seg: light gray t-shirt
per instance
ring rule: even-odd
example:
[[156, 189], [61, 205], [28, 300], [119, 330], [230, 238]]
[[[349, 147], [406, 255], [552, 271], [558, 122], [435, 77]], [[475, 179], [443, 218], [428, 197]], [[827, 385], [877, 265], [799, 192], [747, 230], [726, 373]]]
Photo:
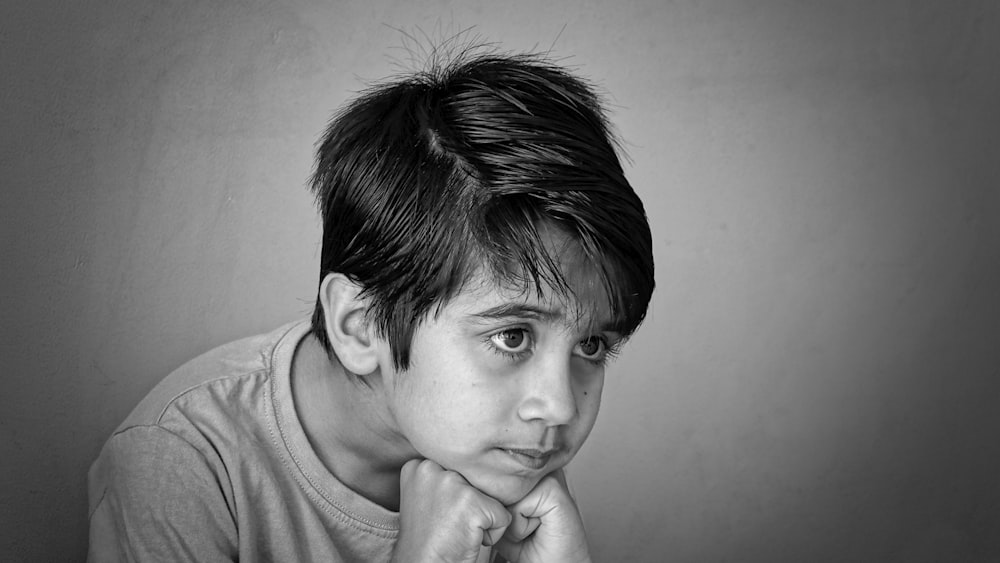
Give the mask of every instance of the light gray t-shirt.
[[290, 372], [294, 350], [310, 327], [305, 320], [267, 334], [224, 345], [189, 362], [165, 378], [146, 396], [107, 442], [89, 472], [90, 532], [89, 561], [273, 561], [389, 561], [398, 532], [399, 516], [350, 490], [325, 468], [310, 445], [296, 415], [292, 399]]

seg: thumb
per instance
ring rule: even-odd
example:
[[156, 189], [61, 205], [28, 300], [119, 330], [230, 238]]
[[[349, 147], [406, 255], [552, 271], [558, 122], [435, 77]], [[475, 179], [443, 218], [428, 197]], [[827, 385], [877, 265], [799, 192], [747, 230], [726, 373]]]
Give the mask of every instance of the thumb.
[[485, 506], [482, 507], [485, 525], [481, 526], [482, 534], [482, 546], [494, 546], [507, 531], [512, 521], [512, 516], [503, 505], [491, 498], [485, 498]]
[[518, 542], [522, 541], [531, 535], [541, 525], [541, 519], [537, 516], [529, 516], [519, 511], [515, 511], [512, 515], [512, 520], [506, 531], [506, 535], [508, 539], [514, 542]]

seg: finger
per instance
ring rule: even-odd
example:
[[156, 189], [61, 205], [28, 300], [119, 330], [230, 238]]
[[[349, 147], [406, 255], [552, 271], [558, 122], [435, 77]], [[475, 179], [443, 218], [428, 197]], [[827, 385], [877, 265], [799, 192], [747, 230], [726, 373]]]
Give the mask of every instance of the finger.
[[476, 493], [479, 497], [479, 506], [482, 511], [483, 525], [480, 526], [482, 530], [482, 545], [487, 546], [492, 546], [503, 537], [512, 521], [512, 516], [503, 505], [494, 499], [476, 491]]
[[505, 536], [498, 541], [493, 547], [493, 551], [497, 553], [502, 557], [501, 561], [520, 561], [522, 551], [524, 550], [525, 544], [521, 542], [514, 542]]
[[514, 512], [511, 524], [508, 527], [504, 537], [509, 540], [516, 543], [522, 541], [530, 536], [541, 525], [541, 519], [536, 517], [529, 516], [516, 512]]
[[508, 507], [508, 511], [516, 515], [520, 515], [526, 518], [542, 518], [549, 512], [560, 505], [564, 497], [568, 497], [565, 490], [559, 482], [557, 477], [550, 474], [542, 479], [523, 499]]
[[422, 460], [418, 458], [419, 459], [411, 459], [402, 466], [400, 473], [400, 484], [405, 487], [410, 482], [411, 482]]
[[403, 465], [400, 472], [400, 485], [403, 490], [414, 487], [423, 487], [434, 481], [437, 476], [445, 471], [442, 467], [432, 460], [418, 458], [410, 460]]
[[482, 545], [489, 547], [494, 545], [504, 536], [506, 529], [502, 527], [493, 527], [483, 531]]

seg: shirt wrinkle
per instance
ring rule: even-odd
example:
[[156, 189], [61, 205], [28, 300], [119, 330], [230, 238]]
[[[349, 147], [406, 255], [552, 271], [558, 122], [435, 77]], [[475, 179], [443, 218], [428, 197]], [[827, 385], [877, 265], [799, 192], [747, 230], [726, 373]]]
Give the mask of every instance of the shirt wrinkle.
[[[237, 551], [240, 562], [312, 560], [334, 562], [389, 561], [398, 533], [398, 516], [358, 494], [339, 481], [318, 459], [295, 412], [291, 390], [291, 364], [297, 344], [310, 332], [307, 319], [265, 334], [218, 347], [181, 366], [152, 389], [109, 439], [90, 472], [90, 495], [96, 502], [91, 512], [91, 557], [98, 560], [168, 554], [205, 561], [232, 558]], [[121, 471], [139, 471], [128, 479]], [[151, 513], [145, 507], [162, 507]]]

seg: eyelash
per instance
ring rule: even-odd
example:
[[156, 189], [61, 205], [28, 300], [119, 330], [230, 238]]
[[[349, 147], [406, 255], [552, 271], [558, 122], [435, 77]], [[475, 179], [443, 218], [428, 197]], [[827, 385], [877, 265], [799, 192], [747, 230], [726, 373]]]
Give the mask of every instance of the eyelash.
[[612, 345], [608, 340], [608, 338], [602, 335], [592, 335], [580, 341], [578, 344], [581, 344], [591, 338], [595, 338], [600, 342], [601, 350], [598, 356], [594, 358], [583, 357], [584, 360], [597, 366], [601, 367], [605, 366], [618, 355], [618, 349], [616, 345]]
[[[534, 342], [532, 334], [529, 329], [521, 327], [509, 327], [488, 335], [485, 342], [489, 349], [498, 355], [512, 362], [520, 360], [527, 356], [532, 350]], [[595, 359], [584, 356], [577, 356], [596, 367], [604, 367], [612, 360], [617, 357], [618, 349], [616, 345], [612, 345], [604, 335], [592, 335], [576, 343], [579, 345], [592, 338], [597, 338], [601, 345], [602, 351]], [[496, 344], [495, 338], [509, 332], [520, 331], [529, 344], [524, 351], [514, 352], [505, 350]]]
[[[529, 329], [521, 327], [509, 327], [490, 334], [484, 341], [492, 351], [508, 360], [515, 361], [522, 359], [530, 352], [533, 346], [533, 338]], [[504, 349], [497, 345], [495, 340], [498, 336], [517, 331], [523, 333], [525, 339], [527, 339], [528, 345], [524, 351], [512, 352]]]

